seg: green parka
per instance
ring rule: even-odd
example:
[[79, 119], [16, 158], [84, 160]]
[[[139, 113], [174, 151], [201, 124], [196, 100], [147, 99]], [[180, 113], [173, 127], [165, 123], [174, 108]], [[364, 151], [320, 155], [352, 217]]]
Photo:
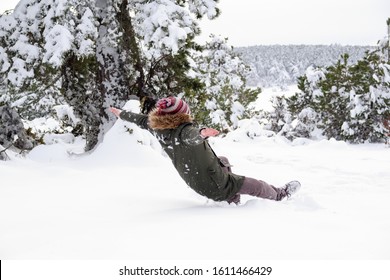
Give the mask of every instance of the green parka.
[[192, 119], [186, 114], [182, 114], [158, 116], [154, 111], [148, 115], [137, 114], [127, 111], [122, 111], [120, 115], [121, 119], [134, 123], [141, 128], [149, 130], [158, 140], [164, 150], [170, 158], [174, 166], [187, 185], [200, 194], [216, 201], [223, 201], [228, 200], [234, 196], [240, 189], [243, 183], [244, 176], [224, 172], [222, 168], [223, 164], [211, 148], [207, 140], [200, 136], [200, 131], [192, 123]]

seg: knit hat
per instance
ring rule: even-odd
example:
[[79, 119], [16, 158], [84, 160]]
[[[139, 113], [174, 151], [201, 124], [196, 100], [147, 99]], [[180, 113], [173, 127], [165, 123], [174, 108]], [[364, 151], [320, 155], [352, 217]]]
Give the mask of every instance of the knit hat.
[[157, 101], [156, 106], [158, 115], [164, 115], [169, 114], [171, 115], [179, 113], [190, 114], [190, 109], [187, 103], [181, 99], [171, 96], [170, 97], [164, 98], [161, 99]]

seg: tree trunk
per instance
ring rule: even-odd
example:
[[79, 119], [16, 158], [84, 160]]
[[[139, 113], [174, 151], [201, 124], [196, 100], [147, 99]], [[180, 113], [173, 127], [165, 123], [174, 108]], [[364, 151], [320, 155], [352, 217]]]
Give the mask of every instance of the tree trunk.
[[33, 140], [28, 136], [21, 119], [19, 115], [15, 109], [10, 107], [7, 103], [3, 104], [0, 104], [0, 144], [6, 149], [11, 146], [15, 147], [22, 150], [31, 150], [34, 146]]
[[387, 48], [388, 52], [388, 63], [390, 63], [390, 18], [387, 19], [388, 33], [388, 44]]
[[145, 85], [145, 77], [141, 53], [137, 40], [136, 35], [129, 12], [127, 8], [128, 4], [128, 0], [123, 0], [120, 6], [120, 11], [117, 16], [118, 21], [121, 28], [123, 32], [122, 39], [123, 37], [123, 49], [128, 52], [129, 55], [127, 63], [133, 64], [134, 68], [139, 74], [139, 75], [134, 86], [131, 81], [126, 81], [130, 89], [135, 91], [134, 93], [141, 99], [142, 97], [147, 96], [147, 94], [144, 89]]
[[81, 60], [73, 53], [69, 54], [62, 67], [62, 77], [63, 75], [62, 89], [64, 93], [64, 97], [67, 103], [72, 106], [77, 117], [79, 117], [83, 126], [86, 140], [86, 151], [92, 150], [98, 142], [101, 131], [102, 118], [101, 114], [103, 106], [103, 97], [99, 91], [96, 81], [96, 68], [98, 70], [96, 58], [85, 59]]

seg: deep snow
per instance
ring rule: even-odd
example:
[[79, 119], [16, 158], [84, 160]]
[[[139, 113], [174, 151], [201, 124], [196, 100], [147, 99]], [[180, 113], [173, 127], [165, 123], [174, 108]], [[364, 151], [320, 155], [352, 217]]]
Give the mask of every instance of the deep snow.
[[[227, 156], [231, 162], [235, 173], [254, 177], [279, 186], [293, 179], [301, 180], [302, 190], [289, 200], [280, 202], [244, 197], [240, 206], [213, 202], [198, 195], [185, 185], [153, 137], [131, 124], [118, 120], [113, 128], [107, 133], [103, 142], [92, 154], [81, 154], [83, 143], [78, 140], [70, 144], [58, 139], [56, 144], [36, 147], [26, 158], [10, 154], [12, 161], [0, 162], [0, 259], [183, 259], [221, 260], [234, 259], [331, 259], [373, 260], [390, 258], [390, 148], [380, 144], [351, 145], [333, 140], [297, 140], [291, 143], [284, 139], [259, 130], [258, 136], [247, 137], [248, 122], [244, 122], [241, 128], [223, 138], [211, 138], [210, 142], [217, 154]], [[270, 96], [281, 93], [268, 90], [261, 94], [260, 107], [267, 107], [266, 102]], [[130, 102], [128, 106], [135, 108], [136, 104]], [[128, 133], [129, 128], [133, 130], [133, 135]]]

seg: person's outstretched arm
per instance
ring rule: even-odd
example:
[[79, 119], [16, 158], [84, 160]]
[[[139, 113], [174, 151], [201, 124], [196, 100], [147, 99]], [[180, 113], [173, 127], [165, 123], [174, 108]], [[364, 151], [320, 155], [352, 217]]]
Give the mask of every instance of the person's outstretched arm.
[[148, 119], [147, 115], [133, 113], [129, 111], [122, 110], [114, 107], [110, 107], [109, 109], [114, 115], [123, 120], [134, 123], [135, 124], [141, 128], [145, 129], [150, 130], [149, 126], [148, 125]]

